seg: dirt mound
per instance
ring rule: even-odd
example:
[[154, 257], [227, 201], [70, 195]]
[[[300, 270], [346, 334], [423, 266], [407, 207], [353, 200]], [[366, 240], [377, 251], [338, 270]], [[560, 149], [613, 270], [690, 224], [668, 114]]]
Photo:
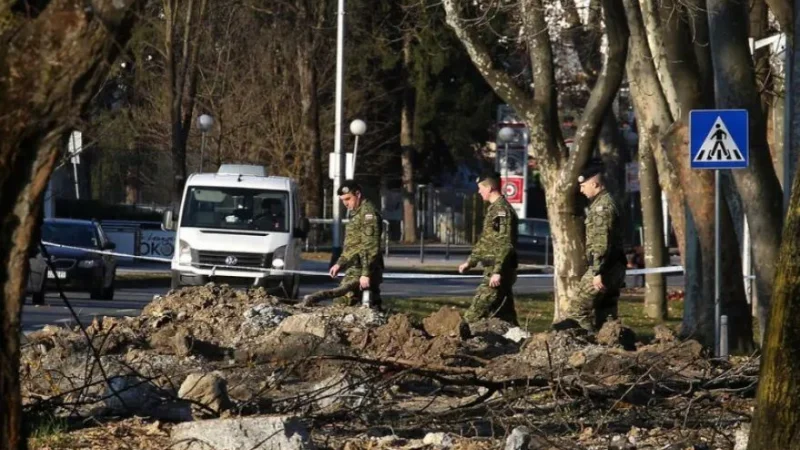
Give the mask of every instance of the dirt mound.
[[451, 357], [456, 354], [460, 346], [460, 339], [455, 337], [439, 336], [428, 338], [423, 330], [415, 328], [406, 315], [399, 314], [390, 317], [387, 323], [377, 328], [361, 331], [350, 336], [350, 345], [362, 350], [372, 357], [377, 359], [394, 358], [407, 360], [422, 364], [447, 364]]
[[[87, 327], [88, 342], [80, 329], [49, 327], [30, 335], [22, 351], [22, 374], [24, 402], [36, 409], [45, 403], [59, 414], [75, 417], [142, 414], [173, 421], [191, 420], [198, 408], [188, 400], [217, 399], [217, 392], [228, 392], [223, 406], [199, 413], [244, 415], [265, 414], [293, 414], [313, 421], [320, 436], [336, 435], [338, 447], [415, 448], [432, 445], [435, 436], [455, 448], [498, 448], [498, 437], [509, 433], [520, 417], [536, 417], [535, 426], [553, 431], [560, 446], [572, 449], [575, 442], [607, 445], [611, 438], [599, 432], [584, 437], [565, 423], [604, 427], [612, 417], [620, 423], [650, 423], [652, 429], [677, 420], [703, 430], [724, 413], [732, 423], [752, 406], [745, 400], [726, 393], [727, 410], [705, 399], [700, 412], [687, 419], [689, 408], [700, 403], [691, 392], [723, 386], [726, 374], [733, 374], [737, 394], [756, 385], [751, 377], [759, 364], [708, 360], [705, 349], [696, 341], [681, 341], [667, 329], [656, 329], [656, 340], [650, 345], [635, 344], [635, 336], [619, 322], [610, 323], [596, 336], [575, 327], [527, 336], [517, 329], [518, 340], [505, 337], [512, 326], [495, 318], [467, 325], [457, 310], [444, 308], [422, 320], [421, 328], [404, 314], [389, 316], [364, 307], [302, 307], [266, 294], [263, 289], [237, 290], [226, 286], [208, 285], [178, 290], [153, 300], [138, 317], [97, 319]], [[205, 392], [185, 398], [180, 391], [191, 379], [215, 381]], [[403, 435], [376, 441], [368, 435], [381, 426]], [[486, 417], [502, 417], [497, 423]]]

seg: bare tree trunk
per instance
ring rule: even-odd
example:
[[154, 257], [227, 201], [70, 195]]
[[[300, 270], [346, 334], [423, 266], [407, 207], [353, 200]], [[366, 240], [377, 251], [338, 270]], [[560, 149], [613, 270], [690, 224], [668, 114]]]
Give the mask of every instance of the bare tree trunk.
[[800, 447], [800, 432], [797, 427], [800, 422], [800, 358], [796, 357], [800, 345], [800, 253], [800, 209], [800, 173], [795, 173], [779, 259], [777, 266], [769, 323], [762, 349], [760, 376], [756, 398], [757, 404], [753, 417], [748, 445], [749, 450], [774, 449], [796, 450]]
[[766, 139], [766, 129], [759, 96], [756, 90], [754, 69], [746, 34], [740, 31], [748, 28], [747, 4], [725, 0], [709, 0], [708, 5], [711, 49], [714, 60], [714, 71], [716, 86], [716, 102], [718, 108], [746, 108], [749, 113], [750, 166], [746, 169], [733, 171], [733, 177], [742, 199], [750, 230], [757, 289], [759, 301], [757, 315], [763, 331], [766, 327], [771, 293], [781, 241], [780, 234], [783, 220], [782, 207], [782, 191], [773, 167]]
[[552, 47], [542, 0], [524, 0], [518, 3], [522, 26], [521, 35], [529, 50], [534, 79], [532, 97], [519, 87], [511, 75], [496, 67], [487, 48], [482, 42], [474, 26], [465, 24], [461, 15], [467, 2], [463, 0], [444, 0], [447, 22], [464, 45], [473, 63], [497, 94], [513, 107], [531, 129], [531, 145], [541, 166], [541, 179], [545, 187], [548, 215], [554, 240], [554, 257], [556, 276], [556, 304], [554, 320], [558, 320], [563, 312], [567, 310], [578, 280], [585, 270], [583, 220], [575, 205], [578, 192], [576, 178], [597, 144], [601, 127], [622, 80], [627, 52], [628, 31], [621, 0], [602, 0], [603, 15], [608, 43], [605, 64], [596, 82], [584, 111], [573, 151], [569, 151], [563, 141], [558, 120], [557, 88]]
[[[0, 180], [0, 219], [0, 255], [5, 263], [0, 266], [1, 299], [0, 322], [0, 441], [5, 449], [26, 449], [26, 440], [22, 433], [22, 417], [19, 376], [20, 317], [27, 279], [29, 249], [35, 230], [42, 197], [69, 125], [91, 99], [91, 95], [105, 79], [109, 67], [127, 42], [134, 15], [130, 11], [131, 2], [96, 0], [92, 9], [76, 8], [72, 1], [54, 0], [45, 4], [37, 15], [31, 16], [24, 10], [12, 10], [8, 2], [0, 7], [0, 64], [6, 76], [0, 78]], [[69, 64], [53, 64], [53, 61], [69, 61]]]
[[[684, 196], [679, 184], [669, 178], [675, 175], [666, 159], [664, 151], [658, 139], [668, 127], [671, 120], [668, 104], [661, 88], [652, 59], [640, 10], [636, 0], [625, 0], [626, 15], [631, 33], [627, 71], [633, 103], [639, 122], [639, 175], [645, 233], [645, 267], [658, 267], [665, 263], [665, 246], [660, 227], [663, 220], [660, 201], [660, 183], [667, 191], [668, 197], [673, 203], [673, 222], [677, 231], [684, 227]], [[667, 317], [666, 298], [666, 285], [663, 274], [646, 274], [645, 312], [651, 317], [663, 319]], [[662, 161], [658, 165], [656, 155], [660, 153]], [[680, 246], [683, 240], [681, 235], [678, 240]], [[681, 246], [681, 255], [685, 254]], [[678, 223], [674, 223], [677, 216]]]
[[[697, 232], [701, 253], [702, 291], [697, 305], [686, 303], [682, 335], [695, 337], [710, 348], [714, 342], [714, 258], [715, 244], [714, 211], [714, 178], [710, 171], [692, 170], [689, 165], [688, 128], [683, 122], [676, 122], [664, 138], [664, 145], [670, 148], [670, 157], [674, 166], [678, 169], [679, 177], [685, 181], [692, 195], [687, 195], [687, 200]], [[721, 295], [725, 309], [723, 313], [729, 316], [731, 337], [730, 342], [732, 350], [749, 351], [752, 347], [752, 322], [741, 317], [747, 306], [742, 278], [738, 277], [723, 281]], [[721, 231], [720, 241], [722, 256], [722, 274], [741, 274], [741, 257], [728, 204], [723, 201], [720, 209]], [[732, 324], [736, 319], [737, 325]]]
[[548, 209], [548, 215], [552, 236], [555, 273], [555, 299], [554, 322], [566, 317], [572, 299], [576, 297], [578, 283], [585, 270], [585, 247], [584, 236], [585, 232], [583, 216], [579, 214], [575, 200], [576, 196], [560, 196], [549, 190], [545, 192]]
[[301, 34], [301, 39], [296, 48], [296, 61], [300, 88], [303, 140], [306, 147], [304, 153], [303, 162], [305, 174], [304, 181], [306, 197], [306, 209], [305, 213], [307, 217], [322, 217], [324, 199], [322, 173], [322, 143], [319, 119], [318, 87], [316, 70], [314, 64], [314, 30], [312, 24], [311, 15], [304, 1], [297, 1], [298, 22], [299, 26], [305, 27]]
[[401, 115], [400, 143], [401, 147], [402, 181], [403, 219], [403, 241], [407, 243], [413, 243], [417, 241], [416, 213], [413, 158], [414, 154], [413, 135], [414, 99], [414, 90], [411, 78], [411, 48], [413, 36], [410, 29], [404, 31], [403, 42], [403, 62], [404, 82]]
[[[205, 18], [207, 0], [199, 0], [199, 5], [195, 12], [195, 0], [188, 0], [184, 8], [178, 0], [164, 0], [165, 28], [165, 47], [169, 92], [171, 135], [171, 148], [173, 176], [173, 186], [172, 199], [174, 204], [180, 204], [187, 172], [186, 149], [189, 132], [191, 128], [196, 96], [198, 69], [197, 63], [199, 50], [202, 43], [202, 24]], [[178, 14], [184, 12], [184, 22], [181, 30], [178, 26]], [[176, 48], [180, 43], [180, 51]]]
[[[658, 183], [653, 148], [659, 145], [656, 137], [651, 134], [651, 129], [641, 128], [639, 138], [639, 178], [643, 219], [645, 263], [646, 268], [663, 267], [665, 260], [665, 250], [664, 238], [661, 228], [663, 221], [663, 214], [661, 204], [661, 190]], [[667, 318], [666, 287], [664, 274], [653, 273], [645, 275], [645, 292], [644, 309], [648, 317], [663, 320]]]

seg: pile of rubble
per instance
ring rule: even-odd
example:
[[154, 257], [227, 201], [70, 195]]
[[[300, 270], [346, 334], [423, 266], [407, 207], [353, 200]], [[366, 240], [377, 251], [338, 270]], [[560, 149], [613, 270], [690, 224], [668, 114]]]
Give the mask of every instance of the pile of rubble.
[[[458, 311], [446, 307], [417, 323], [405, 315], [388, 315], [368, 309], [344, 307], [303, 308], [266, 294], [263, 290], [240, 291], [227, 286], [209, 285], [172, 292], [154, 299], [138, 317], [97, 319], [84, 330], [50, 326], [30, 335], [22, 353], [23, 396], [28, 410], [79, 420], [87, 417], [104, 418], [105, 426], [137, 436], [140, 448], [255, 448], [296, 449], [315, 448], [497, 448], [661, 448], [723, 448], [746, 435], [740, 425], [752, 404], [752, 388], [758, 368], [756, 360], [718, 361], [708, 359], [696, 341], [678, 341], [668, 328], [658, 327], [654, 343], [641, 345], [631, 330], [611, 321], [595, 336], [576, 328], [533, 335], [495, 319], [468, 325]], [[97, 435], [97, 428], [83, 428], [70, 433], [75, 442]], [[115, 448], [105, 436], [102, 448]]]

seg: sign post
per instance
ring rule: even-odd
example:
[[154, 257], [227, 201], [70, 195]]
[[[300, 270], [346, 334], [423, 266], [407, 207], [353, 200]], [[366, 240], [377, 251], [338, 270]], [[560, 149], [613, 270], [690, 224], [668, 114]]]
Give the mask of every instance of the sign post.
[[[501, 139], [498, 135], [496, 158], [496, 169], [501, 175], [501, 191], [517, 213], [519, 218], [526, 218], [527, 196], [527, 187], [528, 157], [527, 153], [528, 135], [527, 127], [517, 124], [507, 124], [505, 129], [511, 130], [511, 136], [506, 139]], [[504, 149], [501, 153], [501, 144]]]
[[692, 169], [711, 169], [715, 171], [715, 287], [715, 357], [726, 356], [727, 350], [721, 347], [721, 305], [720, 301], [721, 279], [720, 217], [721, 203], [719, 170], [747, 168], [749, 163], [749, 118], [747, 110], [690, 110], [689, 132], [690, 136], [690, 163]]

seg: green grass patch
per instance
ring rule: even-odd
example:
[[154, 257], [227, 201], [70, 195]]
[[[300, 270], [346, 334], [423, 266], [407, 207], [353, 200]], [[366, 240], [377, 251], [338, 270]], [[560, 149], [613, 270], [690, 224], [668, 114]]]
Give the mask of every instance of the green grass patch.
[[43, 448], [70, 448], [68, 435], [69, 425], [67, 419], [48, 414], [43, 414], [39, 415], [29, 415], [25, 417], [26, 421], [25, 425], [29, 440], [28, 444], [30, 449]]
[[[515, 296], [515, 304], [519, 320], [522, 327], [533, 333], [548, 331], [552, 323], [554, 307], [553, 293], [536, 293]], [[464, 296], [454, 297], [431, 297], [392, 298], [388, 297], [384, 298], [384, 305], [394, 313], [405, 313], [417, 321], [437, 311], [444, 306], [455, 307], [465, 312], [473, 298]], [[644, 313], [644, 301], [642, 296], [622, 296], [619, 302], [619, 316], [623, 324], [633, 329], [641, 340], [648, 341], [653, 337], [653, 328], [660, 321], [647, 317]], [[663, 323], [674, 330], [680, 325], [683, 312], [683, 301], [668, 301], [668, 319]]]

